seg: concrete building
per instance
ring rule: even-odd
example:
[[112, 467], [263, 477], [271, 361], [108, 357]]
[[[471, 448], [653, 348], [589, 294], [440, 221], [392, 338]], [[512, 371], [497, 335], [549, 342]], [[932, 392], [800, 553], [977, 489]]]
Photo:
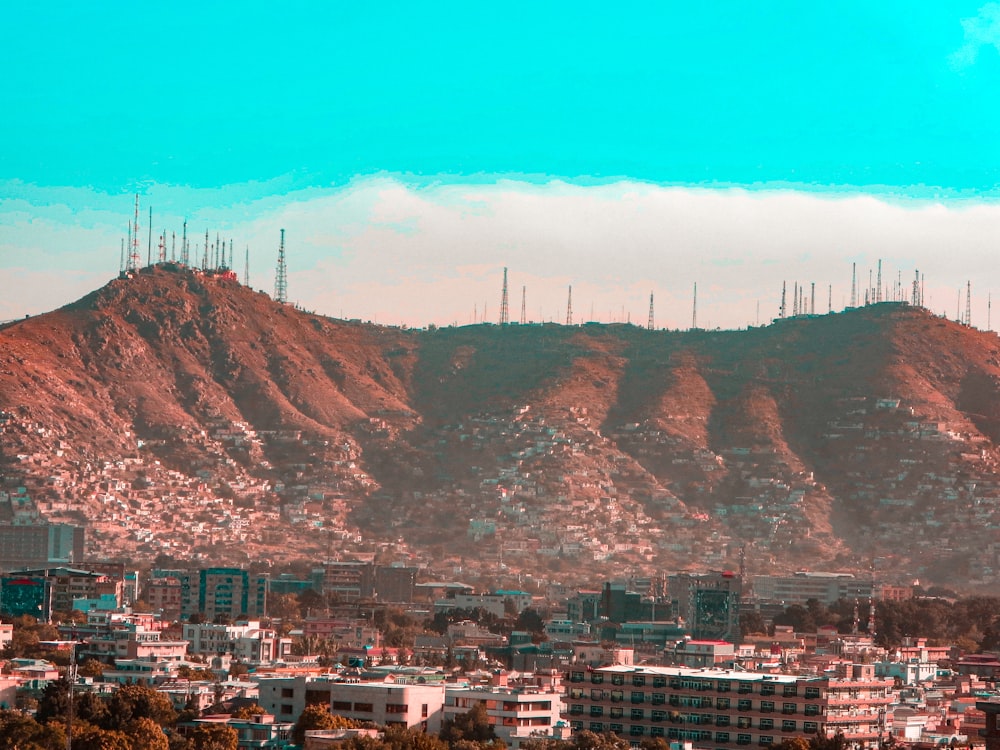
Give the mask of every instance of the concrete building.
[[739, 615], [742, 592], [742, 580], [738, 574], [728, 571], [696, 575], [687, 573], [668, 577], [669, 591], [676, 600], [678, 613], [684, 620], [693, 638], [697, 640], [725, 640], [736, 644], [740, 637]]
[[216, 655], [227, 654], [242, 662], [259, 663], [269, 663], [287, 655], [291, 648], [291, 639], [279, 637], [274, 629], [262, 628], [259, 621], [247, 621], [233, 625], [212, 624], [208, 623], [196, 624], [186, 623], [183, 627], [183, 637], [190, 643], [189, 653], [201, 655]]
[[83, 527], [60, 524], [34, 523], [29, 525], [4, 523], [0, 525], [0, 569], [8, 571], [25, 567], [40, 567], [53, 565], [78, 563], [83, 560], [84, 552], [85, 532]]
[[801, 571], [791, 575], [758, 575], [753, 577], [754, 594], [759, 601], [780, 603], [786, 606], [792, 604], [805, 604], [808, 600], [813, 599], [829, 607], [841, 599], [866, 601], [871, 597], [873, 592], [871, 580], [860, 579], [851, 574]]
[[819, 735], [830, 737], [840, 732], [851, 746], [875, 749], [885, 732], [886, 707], [891, 703], [892, 681], [875, 678], [871, 665], [843, 665], [837, 678], [819, 678], [714, 669], [694, 669], [677, 667], [615, 666], [589, 670], [575, 666], [569, 670], [567, 692], [568, 715], [574, 731], [585, 729], [599, 733], [610, 731], [637, 743], [646, 738], [663, 738], [669, 741], [692, 742], [699, 747], [726, 750], [735, 746], [769, 746], [787, 737]]
[[509, 687], [503, 684], [482, 687], [456, 686], [445, 687], [444, 720], [451, 720], [466, 713], [478, 704], [485, 704], [487, 715], [497, 737], [513, 750], [517, 750], [524, 741], [532, 737], [551, 735], [555, 726], [559, 723], [563, 705], [560, 682], [556, 680], [545, 685]]
[[300, 675], [291, 677], [262, 678], [259, 683], [259, 705], [282, 721], [296, 721], [307, 704], [319, 703], [328, 706], [332, 713], [361, 721], [372, 722], [380, 726], [399, 725], [437, 734], [441, 729], [445, 691], [444, 684], [402, 684], [379, 682], [348, 682], [328, 676], [315, 677]]

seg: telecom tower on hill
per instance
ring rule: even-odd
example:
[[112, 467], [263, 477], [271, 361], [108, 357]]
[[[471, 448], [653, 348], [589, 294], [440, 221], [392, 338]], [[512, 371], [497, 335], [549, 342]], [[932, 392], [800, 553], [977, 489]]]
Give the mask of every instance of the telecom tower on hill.
[[275, 280], [275, 300], [282, 304], [287, 304], [287, 272], [285, 256], [285, 243], [284, 239], [285, 229], [280, 229], [281, 237], [279, 249], [279, 254]]
[[508, 295], [507, 267], [504, 267], [503, 272], [503, 283], [499, 325], [503, 326], [509, 324]]

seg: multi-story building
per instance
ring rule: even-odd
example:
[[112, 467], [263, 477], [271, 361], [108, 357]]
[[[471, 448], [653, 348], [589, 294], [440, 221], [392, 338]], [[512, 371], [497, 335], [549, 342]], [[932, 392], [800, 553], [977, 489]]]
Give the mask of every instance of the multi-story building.
[[78, 563], [83, 560], [85, 535], [84, 527], [61, 524], [33, 523], [29, 525], [4, 523], [0, 525], [0, 569], [7, 570], [29, 567]]
[[259, 621], [248, 621], [234, 625], [210, 624], [185, 624], [183, 628], [183, 637], [190, 643], [189, 652], [193, 654], [206, 655], [217, 655], [228, 654], [243, 662], [262, 663], [269, 663], [287, 655], [291, 648], [291, 639], [279, 637], [274, 629], [262, 628]]
[[445, 691], [444, 684], [406, 684], [375, 682], [348, 683], [339, 679], [300, 675], [291, 677], [262, 678], [259, 683], [259, 705], [282, 721], [296, 721], [306, 705], [318, 703], [329, 707], [332, 713], [359, 721], [372, 722], [381, 726], [399, 725], [436, 734], [440, 731]]
[[445, 689], [444, 720], [452, 720], [481, 703], [485, 705], [487, 716], [496, 736], [509, 748], [516, 750], [528, 738], [550, 735], [560, 720], [562, 705], [561, 686], [557, 680], [546, 685], [509, 687], [502, 685], [486, 687], [450, 686]]
[[740, 637], [739, 614], [742, 591], [742, 579], [738, 574], [728, 571], [696, 575], [684, 573], [670, 576], [668, 586], [677, 603], [678, 614], [683, 617], [693, 638], [699, 640], [724, 640], [736, 643]]
[[758, 575], [753, 577], [754, 594], [758, 600], [765, 602], [776, 602], [787, 606], [791, 604], [805, 604], [809, 599], [814, 599], [823, 604], [829, 606], [842, 599], [851, 600], [867, 600], [872, 597], [873, 589], [871, 580], [860, 579], [849, 573], [834, 573], [801, 571], [791, 575]]
[[180, 619], [182, 611], [182, 584], [178, 578], [171, 576], [155, 578], [150, 581], [146, 588], [145, 598], [152, 611], [160, 613], [164, 620], [171, 621], [176, 621]]
[[[41, 610], [22, 613], [31, 614], [43, 620], [48, 620], [53, 612], [70, 612], [76, 600], [100, 600], [104, 597], [113, 597], [115, 605], [120, 606], [124, 584], [122, 580], [100, 573], [63, 567], [24, 570], [15, 575], [3, 577], [4, 599], [8, 600], [1, 606], [37, 607], [40, 603]], [[39, 590], [39, 581], [46, 581]], [[39, 596], [48, 597], [39, 602]]]
[[885, 711], [891, 700], [892, 680], [875, 678], [871, 665], [842, 665], [836, 677], [807, 677], [714, 669], [695, 669], [675, 667], [613, 666], [590, 670], [575, 666], [568, 673], [567, 696], [568, 714], [573, 731], [585, 729], [599, 733], [610, 732], [626, 737], [635, 745], [648, 737], [694, 743], [697, 747], [729, 750], [736, 746], [769, 746], [789, 737], [818, 735], [830, 737], [840, 733], [851, 747], [876, 748], [885, 731]]

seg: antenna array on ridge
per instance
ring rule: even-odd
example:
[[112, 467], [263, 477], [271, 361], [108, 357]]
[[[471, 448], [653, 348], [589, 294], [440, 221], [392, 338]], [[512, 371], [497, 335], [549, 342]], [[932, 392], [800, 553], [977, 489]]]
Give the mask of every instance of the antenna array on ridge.
[[287, 303], [287, 273], [285, 257], [285, 247], [284, 236], [285, 230], [281, 229], [281, 238], [280, 242], [278, 262], [276, 270], [275, 287], [275, 300], [282, 304]]

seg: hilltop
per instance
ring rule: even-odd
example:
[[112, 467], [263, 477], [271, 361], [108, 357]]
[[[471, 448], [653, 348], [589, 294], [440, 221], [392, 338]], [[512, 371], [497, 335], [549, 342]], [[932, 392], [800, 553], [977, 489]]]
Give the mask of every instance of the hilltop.
[[650, 331], [630, 325], [516, 325], [407, 330], [332, 319], [283, 306], [235, 281], [165, 264], [116, 280], [67, 307], [0, 328], [0, 460], [5, 479], [0, 521], [27, 514], [89, 525], [90, 554], [112, 558], [288, 562], [362, 553], [435, 566], [441, 572], [494, 575], [506, 572], [567, 578], [737, 566], [743, 546], [751, 573], [797, 569], [867, 570], [874, 558], [882, 577], [991, 583], [997, 576], [1000, 339], [934, 316], [922, 308], [885, 303], [829, 315], [795, 318], [744, 331]]

